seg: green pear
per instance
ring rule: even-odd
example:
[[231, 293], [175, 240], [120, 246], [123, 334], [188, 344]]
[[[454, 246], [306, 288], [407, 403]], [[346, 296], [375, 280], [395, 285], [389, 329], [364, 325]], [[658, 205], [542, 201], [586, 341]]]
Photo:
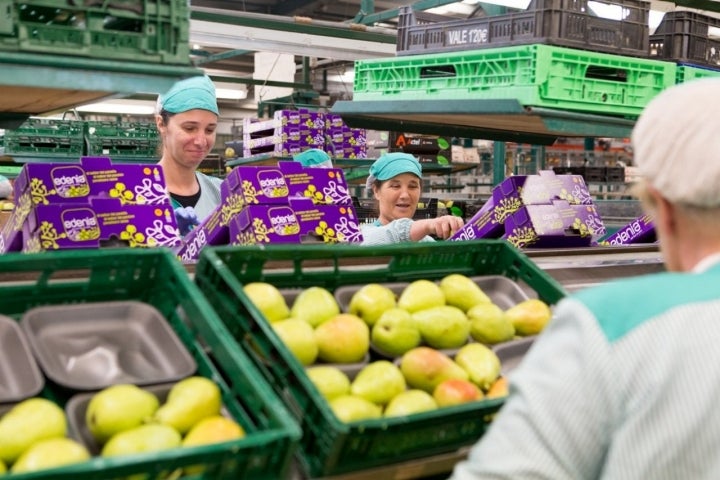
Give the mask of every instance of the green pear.
[[499, 306], [493, 303], [481, 303], [471, 308], [467, 312], [467, 316], [470, 322], [470, 336], [478, 342], [489, 344], [495, 344], [513, 339], [515, 333], [515, 329], [513, 325]]
[[217, 384], [208, 378], [197, 376], [192, 376], [184, 379], [173, 385], [169, 392], [165, 403], [159, 407], [152, 419], [159, 423], [171, 426], [181, 434], [185, 434], [198, 422], [204, 418], [220, 414], [222, 404], [221, 391]]
[[215, 415], [201, 420], [190, 429], [183, 439], [182, 446], [193, 446], [204, 445], [228, 441], [245, 437], [245, 432], [241, 425], [232, 419], [221, 415]]
[[103, 444], [112, 436], [117, 433], [140, 425], [153, 416], [159, 406], [159, 400], [154, 394], [133, 384], [116, 384], [102, 390], [92, 396], [86, 410], [85, 419], [88, 429], [98, 443]]
[[438, 405], [431, 395], [427, 391], [416, 389], [411, 389], [396, 395], [387, 405], [384, 412], [384, 416], [391, 417], [403, 416], [437, 409]]
[[318, 347], [318, 358], [324, 362], [333, 363], [354, 363], [362, 361], [369, 351], [370, 333], [369, 328], [363, 320], [352, 314], [343, 313], [337, 315], [321, 324], [315, 328], [315, 337]]
[[391, 398], [407, 389], [406, 381], [398, 366], [391, 362], [386, 360], [377, 360], [363, 367], [358, 373], [351, 384], [351, 394], [362, 397], [378, 405], [384, 405], [388, 403]]
[[480, 343], [469, 343], [458, 350], [454, 358], [455, 362], [467, 372], [471, 381], [480, 387], [483, 391], [487, 391], [497, 379], [500, 375], [501, 367], [501, 363], [496, 353], [484, 344]]
[[419, 330], [424, 342], [431, 347], [443, 349], [456, 348], [467, 343], [469, 339], [470, 329], [470, 323], [464, 312], [455, 306], [444, 305], [418, 311], [412, 314], [413, 321]]
[[3, 461], [1, 459], [0, 461], [0, 475], [2, 475], [6, 473], [7, 471], [7, 467]]
[[490, 298], [480, 287], [477, 283], [465, 275], [459, 274], [449, 274], [440, 281], [440, 287], [446, 298], [446, 303], [457, 307], [466, 312], [475, 305], [492, 302]]
[[83, 462], [89, 460], [91, 456], [86, 447], [76, 441], [69, 438], [59, 437], [39, 441], [30, 446], [15, 462], [12, 466], [11, 471], [13, 473], [31, 472], [70, 464]]
[[484, 395], [481, 389], [475, 384], [468, 380], [458, 379], [448, 379], [439, 384], [433, 392], [433, 397], [440, 408], [443, 407], [458, 405], [483, 399]]
[[399, 296], [397, 306], [412, 313], [418, 311], [446, 304], [445, 296], [439, 286], [431, 281], [422, 279], [420, 280], [415, 280], [405, 287]]
[[383, 313], [371, 329], [371, 338], [372, 344], [380, 350], [384, 354], [392, 356], [400, 356], [409, 350], [420, 345], [422, 341], [422, 337], [419, 330], [412, 319], [412, 315], [406, 310], [398, 308], [391, 308]]
[[315, 286], [307, 288], [301, 291], [294, 301], [290, 313], [291, 317], [303, 319], [315, 328], [319, 325], [340, 313], [340, 308], [334, 296], [327, 289]]
[[448, 379], [452, 378], [469, 379], [468, 373], [456, 363], [455, 363], [451, 357], [440, 351], [430, 347], [422, 346], [413, 349], [405, 353], [401, 359], [400, 368], [410, 388], [423, 390], [429, 393], [433, 392], [437, 385]]
[[382, 411], [381, 407], [364, 398], [352, 395], [342, 395], [333, 399], [329, 403], [334, 414], [343, 422], [351, 422], [382, 417]]
[[550, 308], [544, 301], [537, 299], [528, 299], [517, 304], [505, 311], [506, 316], [514, 326], [517, 335], [524, 336], [535, 335], [541, 332], [552, 317], [552, 313]]
[[159, 424], [146, 424], [119, 433], [110, 438], [101, 451], [101, 455], [105, 457], [112, 457], [125, 455], [159, 451], [180, 447], [182, 442], [182, 437], [179, 432], [169, 425]]
[[396, 295], [389, 287], [375, 283], [371, 283], [362, 287], [353, 294], [348, 305], [348, 313], [355, 314], [364, 320], [369, 326], [373, 326], [385, 311], [396, 307]]
[[243, 291], [253, 303], [270, 322], [282, 320], [290, 316], [290, 312], [286, 300], [279, 290], [274, 286], [268, 283], [262, 282], [252, 282], [243, 286]]
[[316, 361], [318, 354], [318, 348], [313, 327], [307, 322], [303, 320], [295, 318], [290, 318], [271, 323], [274, 329], [284, 344], [299, 361], [303, 365], [307, 366], [312, 364]]
[[19, 456], [33, 444], [41, 440], [59, 437], [65, 437], [67, 432], [67, 420], [63, 409], [50, 400], [38, 397], [34, 397], [22, 401], [10, 409], [0, 420], [0, 458], [7, 466], [16, 461]]
[[326, 400], [330, 400], [336, 397], [350, 393], [350, 387], [351, 383], [349, 377], [341, 370], [337, 367], [330, 365], [317, 365], [306, 368], [306, 373], [312, 382]]

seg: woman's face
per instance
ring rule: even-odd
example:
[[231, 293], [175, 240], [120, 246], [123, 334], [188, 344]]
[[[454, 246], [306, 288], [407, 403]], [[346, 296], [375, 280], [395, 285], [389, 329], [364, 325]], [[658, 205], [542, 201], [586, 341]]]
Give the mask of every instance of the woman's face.
[[421, 193], [421, 180], [415, 175], [411, 173], [403, 173], [381, 183], [379, 187], [374, 187], [374, 195], [379, 203], [379, 219], [382, 224], [386, 224], [394, 220], [401, 218], [411, 218], [415, 213]]
[[195, 109], [170, 116], [167, 124], [163, 125], [161, 120], [157, 121], [163, 143], [164, 156], [169, 155], [176, 163], [189, 168], [197, 168], [214, 146], [218, 119], [217, 115], [207, 110]]

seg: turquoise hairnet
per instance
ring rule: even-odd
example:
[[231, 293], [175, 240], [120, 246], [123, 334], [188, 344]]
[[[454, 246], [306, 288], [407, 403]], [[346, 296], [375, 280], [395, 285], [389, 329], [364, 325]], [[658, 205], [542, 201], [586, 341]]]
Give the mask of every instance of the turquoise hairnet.
[[159, 97], [158, 102], [158, 110], [164, 110], [171, 113], [180, 113], [195, 109], [201, 109], [209, 111], [219, 115], [214, 84], [208, 76], [195, 76], [179, 81], [167, 92]]
[[333, 166], [329, 155], [324, 150], [313, 148], [312, 149], [308, 149], [293, 156], [293, 160], [300, 162], [304, 167], [322, 166], [326, 165], [329, 166]]
[[421, 165], [413, 155], [402, 152], [393, 152], [382, 155], [370, 166], [369, 174], [376, 179], [382, 181], [387, 180], [403, 173], [411, 173], [422, 179], [422, 169]]

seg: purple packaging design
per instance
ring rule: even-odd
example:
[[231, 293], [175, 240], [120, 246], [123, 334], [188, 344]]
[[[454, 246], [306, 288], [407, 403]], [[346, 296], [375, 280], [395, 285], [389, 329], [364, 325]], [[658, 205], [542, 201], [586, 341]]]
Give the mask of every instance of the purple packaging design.
[[339, 205], [352, 205], [352, 200], [344, 174], [343, 170], [339, 168], [322, 168], [304, 167], [300, 162], [290, 161], [282, 161], [277, 163], [284, 176], [289, 192], [289, 198], [309, 198], [316, 204]]
[[231, 170], [221, 184], [221, 197], [224, 203], [232, 194], [239, 195], [245, 204], [286, 204], [289, 194], [289, 190], [283, 173], [278, 166], [237, 166]]
[[300, 243], [300, 226], [293, 210], [288, 204], [282, 205], [248, 205], [230, 221], [229, 230], [230, 244], [251, 245], [271, 243]]
[[363, 239], [357, 215], [352, 205], [316, 205], [306, 198], [290, 198], [290, 204], [300, 225], [299, 235], [301, 243], [360, 243]]
[[649, 215], [645, 214], [638, 217], [621, 228], [599, 243], [602, 245], [625, 245], [643, 243], [654, 243], [657, 239], [652, 217]]
[[508, 218], [504, 225], [505, 233], [502, 238], [519, 248], [574, 247], [594, 245], [606, 232], [605, 226], [593, 205], [571, 205], [563, 200], [559, 200], [550, 205], [528, 205], [522, 207]]
[[33, 207], [30, 195], [22, 195], [19, 199], [14, 208], [10, 217], [0, 232], [0, 253], [15, 252], [21, 251], [23, 246], [23, 224]]
[[223, 200], [202, 222], [190, 231], [182, 240], [182, 244], [176, 252], [177, 257], [184, 263], [193, 263], [198, 259], [201, 249], [208, 245], [225, 245], [229, 243], [229, 225], [232, 219], [242, 210], [245, 205], [243, 197], [237, 194], [229, 194], [223, 198]]
[[453, 236], [450, 240], [470, 240], [482, 238], [500, 238], [504, 233], [503, 224], [515, 212], [525, 205], [545, 205], [550, 204], [555, 200], [563, 200], [572, 205], [593, 205], [593, 200], [581, 175], [557, 175], [552, 171], [541, 171], [538, 175], [516, 176], [508, 178], [493, 188], [492, 196], [472, 218], [459, 230]]
[[180, 238], [171, 204], [145, 205], [122, 205], [118, 199], [109, 198], [91, 198], [88, 204], [58, 203], [35, 206], [23, 225], [23, 252], [30, 252], [74, 248], [96, 248], [116, 242], [128, 247], [174, 247], [180, 244]]

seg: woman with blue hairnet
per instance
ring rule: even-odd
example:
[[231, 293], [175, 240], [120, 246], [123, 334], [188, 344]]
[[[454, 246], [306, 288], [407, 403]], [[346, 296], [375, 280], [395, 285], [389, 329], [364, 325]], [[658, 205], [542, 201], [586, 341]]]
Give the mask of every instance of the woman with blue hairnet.
[[163, 168], [166, 184], [172, 200], [181, 234], [187, 234], [193, 226], [199, 224], [221, 202], [220, 189], [221, 179], [208, 176], [196, 170], [214, 146], [219, 113], [214, 85], [208, 76], [198, 76], [179, 81], [167, 92], [158, 98], [157, 106], [156, 123], [162, 143], [162, 154], [159, 164]]
[[367, 187], [378, 203], [378, 218], [374, 223], [362, 226], [363, 245], [379, 245], [403, 242], [432, 241], [436, 238], [446, 239], [463, 226], [463, 218], [447, 215], [429, 219], [413, 220], [422, 191], [422, 166], [415, 157], [407, 153], [395, 152], [383, 155], [371, 165], [367, 182]]

